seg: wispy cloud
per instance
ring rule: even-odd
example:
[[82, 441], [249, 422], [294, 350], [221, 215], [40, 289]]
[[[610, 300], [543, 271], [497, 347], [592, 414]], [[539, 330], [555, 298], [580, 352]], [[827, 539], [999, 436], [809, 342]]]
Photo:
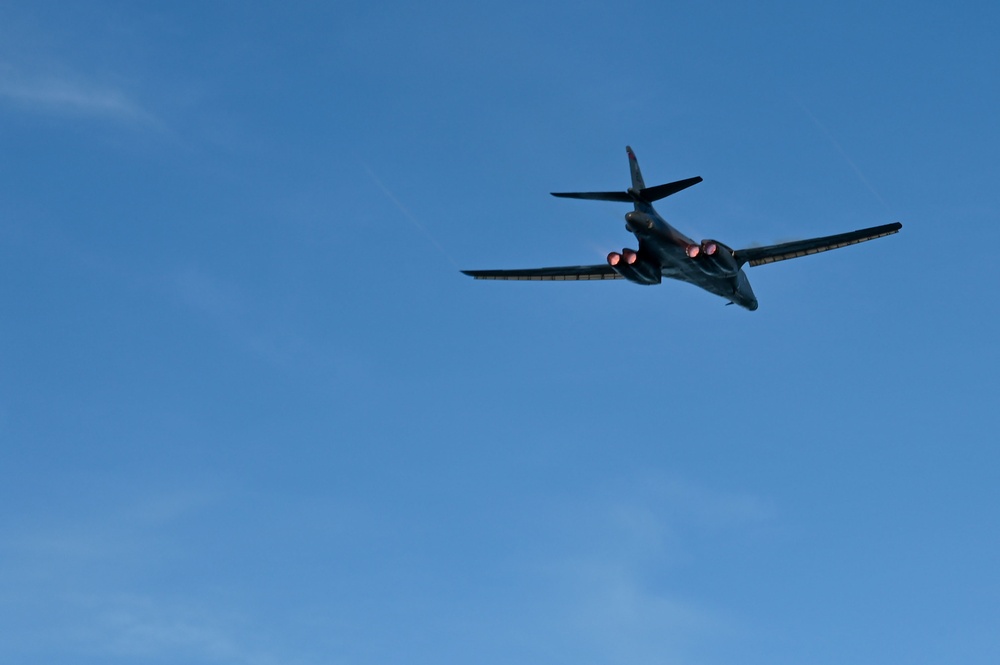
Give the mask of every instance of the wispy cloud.
[[[683, 538], [697, 538], [722, 532], [736, 533], [768, 524], [774, 519], [776, 510], [769, 501], [750, 494], [713, 489], [668, 475], [651, 472], [629, 480], [625, 487], [614, 484], [607, 491], [609, 495], [594, 499], [588, 511], [591, 517], [582, 529], [590, 540], [608, 544], [597, 553], [606, 556], [627, 559], [637, 563], [648, 560], [663, 562], [665, 557], [674, 562], [684, 546]], [[590, 533], [594, 529], [599, 529], [601, 533]]]
[[590, 662], [681, 663], [700, 660], [699, 655], [711, 641], [743, 632], [745, 618], [732, 616], [725, 609], [677, 592], [673, 581], [683, 576], [692, 551], [703, 538], [741, 539], [741, 533], [770, 524], [776, 513], [768, 501], [752, 495], [712, 489], [680, 479], [654, 474], [629, 480], [626, 487], [616, 485], [611, 495], [582, 501], [578, 498], [559, 511], [558, 519], [568, 530], [563, 552], [543, 554], [545, 575], [557, 580], [558, 602], [545, 608], [545, 616], [538, 619], [548, 624], [550, 631], [585, 649]]
[[157, 118], [122, 90], [90, 81], [82, 77], [62, 76], [30, 76], [21, 74], [10, 67], [0, 66], [0, 101], [31, 111], [58, 114], [100, 117], [138, 124], [159, 125]]
[[280, 658], [271, 653], [268, 635], [241, 611], [215, 601], [213, 595], [179, 591], [173, 586], [157, 587], [147, 581], [169, 573], [190, 553], [190, 544], [178, 535], [226, 500], [218, 491], [179, 490], [120, 503], [97, 511], [85, 511], [61, 523], [25, 527], [8, 533], [0, 548], [0, 623], [11, 628], [0, 633], [0, 652], [25, 655], [23, 660], [74, 661], [84, 657], [150, 662], [229, 663], [256, 665], [296, 662], [295, 656], [284, 652]]
[[166, 278], [165, 287], [167, 293], [185, 307], [197, 312], [211, 322], [221, 333], [234, 340], [244, 349], [277, 367], [288, 368], [305, 356], [309, 356], [309, 362], [318, 363], [324, 362], [316, 357], [301, 333], [287, 321], [287, 316], [281, 315], [262, 306], [241, 289], [238, 284], [224, 280], [198, 267], [188, 265], [175, 270]]
[[645, 486], [652, 497], [673, 507], [679, 516], [703, 529], [733, 528], [764, 523], [775, 517], [775, 507], [768, 501], [749, 494], [731, 492], [709, 489], [696, 484], [675, 479], [665, 479], [653, 477], [646, 481]]
[[245, 634], [240, 638], [241, 629], [228, 625], [241, 623], [232, 617], [220, 618], [218, 614], [190, 607], [167, 603], [147, 597], [126, 595], [122, 596], [97, 596], [81, 601], [80, 605], [90, 610], [88, 619], [77, 633], [82, 647], [100, 654], [132, 659], [161, 659], [166, 658], [209, 663], [239, 663], [247, 665], [266, 665], [285, 661], [274, 658], [248, 644]]
[[731, 631], [728, 620], [719, 611], [700, 606], [692, 601], [650, 588], [641, 578], [634, 564], [626, 562], [589, 562], [569, 568], [569, 572], [578, 588], [585, 590], [577, 595], [565, 618], [568, 627], [576, 633], [577, 638], [588, 642], [597, 662], [623, 662], [638, 663], [671, 661], [686, 662], [688, 654], [697, 650], [697, 645]]
[[[176, 491], [117, 506], [110, 513], [94, 520], [77, 516], [62, 523], [43, 525], [9, 534], [0, 549], [0, 553], [25, 562], [27, 567], [50, 570], [68, 563], [78, 564], [99, 561], [120, 562], [140, 552], [150, 551], [152, 542], [161, 528], [179, 522], [209, 505], [215, 500], [211, 494], [203, 491]], [[167, 557], [173, 553], [160, 542], [154, 549], [159, 557]]]

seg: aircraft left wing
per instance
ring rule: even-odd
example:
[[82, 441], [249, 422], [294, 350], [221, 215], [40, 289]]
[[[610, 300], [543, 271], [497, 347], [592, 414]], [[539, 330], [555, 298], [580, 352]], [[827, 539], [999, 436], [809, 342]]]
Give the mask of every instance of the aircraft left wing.
[[897, 233], [903, 225], [897, 222], [890, 224], [829, 236], [785, 243], [770, 246], [750, 248], [734, 251], [734, 257], [740, 266], [748, 262], [751, 267], [809, 255], [844, 247]]
[[622, 276], [615, 272], [607, 263], [596, 265], [555, 267], [531, 269], [493, 270], [463, 270], [462, 272], [476, 279], [491, 280], [544, 281], [565, 281], [622, 279]]

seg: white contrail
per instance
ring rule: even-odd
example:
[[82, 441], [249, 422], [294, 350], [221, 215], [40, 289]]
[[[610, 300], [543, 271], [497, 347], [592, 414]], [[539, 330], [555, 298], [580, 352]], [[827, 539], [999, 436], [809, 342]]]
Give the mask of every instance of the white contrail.
[[792, 94], [792, 97], [803, 111], [823, 133], [851, 167], [864, 185], [882, 205], [891, 217], [892, 211], [887, 203], [868, 180], [842, 147], [836, 140], [831, 133], [809, 109], [804, 104], [799, 98]]
[[458, 265], [443, 247], [422, 223], [405, 207], [400, 202], [395, 196], [378, 177], [370, 167], [366, 166], [366, 170], [372, 179], [388, 198], [407, 219], [434, 245], [455, 268], [460, 270]]

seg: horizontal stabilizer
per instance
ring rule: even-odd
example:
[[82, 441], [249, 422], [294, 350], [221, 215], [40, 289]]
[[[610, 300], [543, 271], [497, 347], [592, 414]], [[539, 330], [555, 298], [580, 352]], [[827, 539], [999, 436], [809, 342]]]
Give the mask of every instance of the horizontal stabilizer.
[[644, 201], [651, 202], [656, 201], [676, 193], [701, 182], [703, 179], [699, 176], [640, 190], [639, 195]]
[[623, 279], [620, 275], [606, 263], [597, 265], [560, 267], [529, 269], [495, 270], [463, 270], [462, 272], [477, 279], [488, 280], [543, 281], [567, 281]]
[[554, 197], [621, 202], [629, 203], [638, 202], [652, 203], [690, 187], [703, 181], [701, 177], [695, 177], [648, 188], [644, 188], [637, 191], [633, 189], [626, 192], [551, 192]]
[[870, 240], [884, 237], [897, 233], [902, 227], [900, 222], [889, 224], [836, 235], [791, 242], [776, 245], [743, 249], [734, 252], [734, 257], [739, 265], [748, 263], [751, 267], [810, 255], [848, 246]]
[[591, 200], [598, 200], [620, 202], [632, 203], [634, 199], [628, 192], [552, 192], [553, 196], [565, 198], [571, 198]]

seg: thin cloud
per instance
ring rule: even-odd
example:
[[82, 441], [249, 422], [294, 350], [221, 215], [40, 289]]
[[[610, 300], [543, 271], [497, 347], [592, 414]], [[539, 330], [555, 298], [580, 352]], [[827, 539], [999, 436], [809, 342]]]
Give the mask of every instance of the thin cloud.
[[322, 363], [301, 333], [278, 312], [268, 311], [255, 302], [235, 284], [227, 282], [199, 268], [188, 266], [177, 270], [167, 277], [165, 287], [166, 293], [184, 306], [197, 312], [211, 322], [224, 335], [234, 340], [245, 350], [279, 368], [288, 368], [306, 356], [313, 365]]
[[21, 78], [9, 70], [0, 69], [0, 100], [31, 111], [57, 114], [100, 117], [139, 124], [159, 124], [155, 117], [129, 96], [120, 90], [85, 81], [61, 77]]
[[229, 624], [240, 623], [231, 617], [226, 618], [195, 608], [168, 604], [147, 597], [131, 596], [94, 597], [82, 604], [93, 612], [93, 619], [80, 633], [88, 636], [86, 646], [97, 653], [131, 659], [167, 659], [194, 660], [217, 663], [241, 663], [245, 665], [270, 665], [288, 660], [275, 658], [258, 650], [241, 630]]
[[670, 581], [682, 577], [693, 553], [706, 537], [739, 543], [748, 531], [766, 527], [776, 519], [776, 509], [765, 499], [747, 494], [711, 488], [656, 472], [629, 478], [627, 483], [612, 485], [607, 494], [584, 499], [575, 496], [569, 504], [556, 507], [545, 522], [559, 524], [564, 531], [556, 548], [549, 544], [538, 555], [537, 563], [540, 579], [554, 580], [550, 595], [532, 601], [545, 610], [532, 619], [548, 633], [558, 635], [587, 654], [589, 662], [676, 663], [696, 662], [707, 644], [745, 632], [747, 619], [673, 589]]
[[213, 603], [211, 594], [186, 595], [169, 589], [153, 595], [137, 591], [137, 580], [160, 576], [180, 557], [191, 556], [190, 545], [177, 537], [175, 529], [204, 518], [204, 513], [226, 498], [223, 491], [180, 490], [117, 503], [112, 507], [76, 515], [62, 523], [43, 527], [29, 527], [9, 535], [0, 546], [0, 623], [12, 625], [11, 630], [0, 633], [0, 652], [25, 655], [22, 660], [62, 662], [91, 657], [132, 661], [185, 662], [256, 665], [303, 662], [293, 653], [272, 654], [272, 648], [280, 648], [263, 628], [244, 615]]
[[633, 561], [601, 562], [591, 561], [567, 567], [575, 586], [586, 591], [576, 595], [572, 607], [565, 615], [566, 629], [571, 630], [576, 639], [585, 639], [598, 662], [686, 662], [692, 653], [697, 653], [699, 644], [732, 633], [734, 628], [722, 612], [700, 606], [688, 600], [651, 590], [643, 581]]

